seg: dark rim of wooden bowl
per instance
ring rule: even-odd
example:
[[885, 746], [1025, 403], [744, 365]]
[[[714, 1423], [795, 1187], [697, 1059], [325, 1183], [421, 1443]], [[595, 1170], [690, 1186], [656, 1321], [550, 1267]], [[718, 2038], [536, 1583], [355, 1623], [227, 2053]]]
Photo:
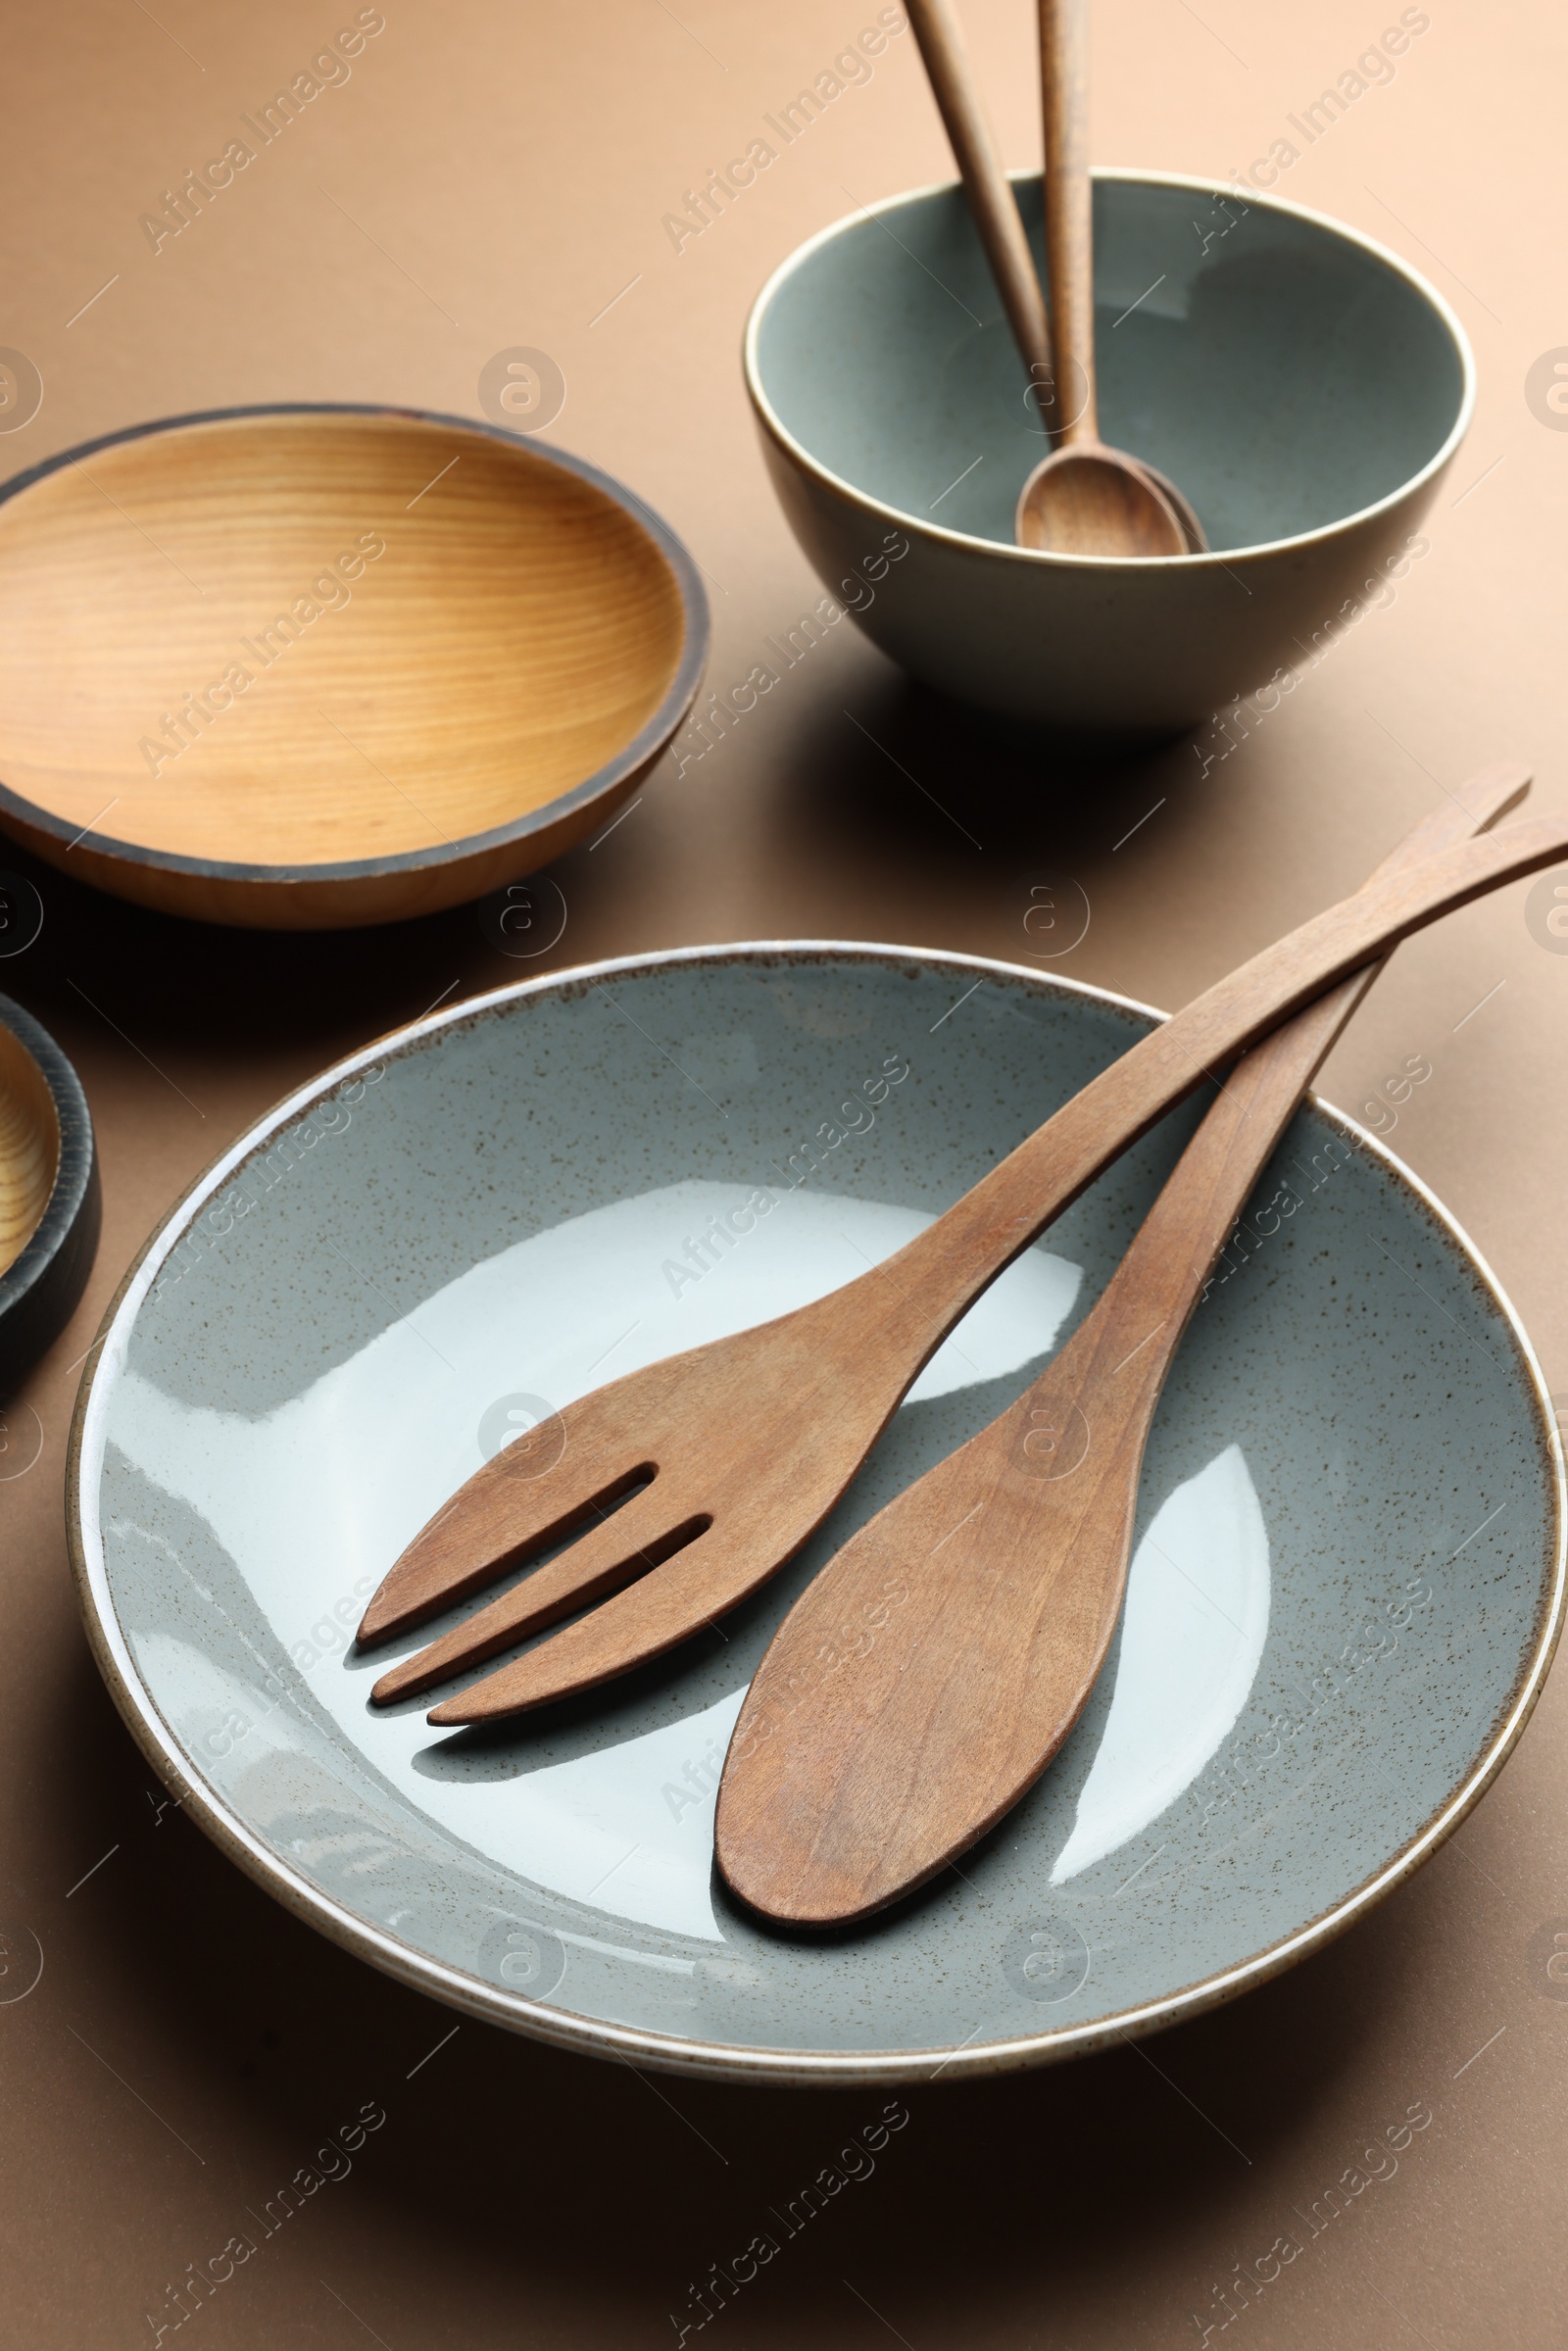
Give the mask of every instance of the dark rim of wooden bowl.
[[30, 827], [116, 860], [185, 876], [271, 884], [358, 881], [441, 868], [527, 839], [600, 798], [652, 762], [679, 729], [695, 698], [710, 653], [710, 616], [699, 569], [681, 539], [650, 507], [608, 472], [559, 447], [467, 417], [408, 407], [371, 403], [285, 402], [245, 405], [164, 417], [116, 430], [55, 455], [0, 484], [0, 506], [53, 473], [106, 449], [157, 434], [221, 421], [286, 416], [385, 417], [443, 427], [530, 452], [541, 461], [589, 484], [612, 503], [653, 542], [669, 566], [680, 599], [683, 624], [680, 660], [660, 705], [641, 729], [593, 774], [554, 799], [496, 828], [396, 855], [332, 863], [270, 865], [202, 858], [126, 842], [90, 830], [84, 836], [66, 819], [0, 783], [0, 809]]

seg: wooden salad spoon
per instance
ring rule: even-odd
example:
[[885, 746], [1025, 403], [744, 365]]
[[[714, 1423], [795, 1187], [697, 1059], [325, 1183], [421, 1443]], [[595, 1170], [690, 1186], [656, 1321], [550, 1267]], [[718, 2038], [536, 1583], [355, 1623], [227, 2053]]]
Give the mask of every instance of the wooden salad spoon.
[[1087, 132], [1087, 0], [1040, 0], [1043, 88], [1046, 134], [1046, 241], [1058, 391], [1070, 403], [1082, 381], [1082, 403], [1061, 424], [1061, 445], [1045, 458], [1024, 486], [1017, 509], [1016, 536], [1023, 546], [1075, 556], [1155, 558], [1185, 555], [1190, 550], [1179, 513], [1137, 461], [1103, 443], [1099, 436], [1094, 332], [1092, 200]]
[[601, 1599], [604, 1604], [436, 1708], [429, 1719], [443, 1725], [488, 1720], [593, 1686], [673, 1648], [752, 1593], [794, 1555], [834, 1507], [919, 1371], [974, 1299], [1114, 1157], [1209, 1074], [1289, 1015], [1438, 915], [1568, 855], [1568, 816], [1528, 818], [1494, 839], [1456, 843], [1405, 872], [1384, 874], [1253, 957], [1141, 1040], [1027, 1138], [916, 1239], [841, 1289], [772, 1321], [652, 1364], [575, 1400], [480, 1468], [404, 1551], [373, 1595], [358, 1634], [363, 1646], [386, 1641], [492, 1583], [585, 1525], [588, 1533], [463, 1624], [381, 1678], [371, 1695], [384, 1702], [429, 1687]]
[[[808, 1586], [768, 1646], [735, 1725], [718, 1797], [715, 1830], [717, 1863], [731, 1890], [778, 1922], [822, 1927], [862, 1919], [926, 1882], [984, 1836], [1027, 1791], [1062, 1745], [1101, 1672], [1120, 1613], [1129, 1567], [1145, 1445], [1167, 1372], [1219, 1251], [1319, 1064], [1377, 975], [1369, 969], [1341, 984], [1254, 1048], [1232, 1072], [1097, 1303], [1040, 1378], [989, 1426], [901, 1494], [846, 1544]], [[1374, 879], [1393, 877], [1499, 817], [1529, 787], [1523, 770], [1501, 766], [1477, 779], [1406, 838]]]
[[[1056, 391], [1048, 316], [1013, 189], [1000, 162], [988, 124], [976, 78], [949, 0], [909, 0], [908, 14], [989, 266], [1043, 417], [1049, 395]], [[1175, 513], [1182, 527], [1186, 552], [1205, 552], [1208, 545], [1194, 510], [1169, 480], [1144, 460], [1130, 459]], [[1024, 535], [1024, 514], [1038, 469], [1030, 477], [1017, 509], [1016, 534], [1023, 545], [1040, 544]]]

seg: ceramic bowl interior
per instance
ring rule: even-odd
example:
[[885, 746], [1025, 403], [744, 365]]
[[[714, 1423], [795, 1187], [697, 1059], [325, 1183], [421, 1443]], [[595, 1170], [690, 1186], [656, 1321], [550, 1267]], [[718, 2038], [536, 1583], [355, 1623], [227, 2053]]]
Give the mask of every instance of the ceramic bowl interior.
[[[793, 1594], [856, 1525], [1017, 1395], [1100, 1293], [1198, 1113], [1183, 1107], [1117, 1164], [991, 1290], [933, 1359], [831, 1524], [792, 1568], [692, 1648], [601, 1692], [482, 1734], [431, 1731], [421, 1701], [372, 1714], [368, 1685], [411, 1641], [355, 1658], [351, 1630], [393, 1556], [463, 1480], [514, 1434], [609, 1377], [815, 1297], [902, 1244], [1151, 1024], [1139, 1007], [1025, 970], [887, 949], [700, 950], [551, 980], [438, 1016], [296, 1095], [214, 1166], [128, 1276], [78, 1406], [72, 1469], [74, 1557], [100, 1664], [155, 1765], [236, 1860], [331, 1935], [445, 1999], [558, 2042], [674, 2066], [798, 2080], [978, 2071], [1069, 2053], [1230, 1996], [1336, 1933], [1429, 1852], [1484, 1788], [1522, 1725], [1554, 1641], [1562, 1587], [1558, 1456], [1529, 1348], [1483, 1267], [1415, 1182], [1358, 1133], [1316, 1106], [1297, 1117], [1174, 1366], [1149, 1452], [1129, 1596], [1112, 1657], [1069, 1744], [1027, 1800], [955, 1872], [864, 1929], [821, 1940], [772, 1932], [728, 1901], [711, 1866], [715, 1779], [747, 1680]], [[692, 1242], [760, 1193], [772, 1202], [728, 1249]]]
[[661, 525], [595, 468], [508, 433], [409, 413], [302, 408], [240, 412], [137, 430], [58, 461], [10, 489], [0, 507], [0, 821], [19, 815], [45, 856], [118, 848], [128, 866], [318, 876], [451, 862], [464, 847], [539, 830], [548, 818], [627, 782], [662, 746], [694, 690], [705, 627], [700, 587]]
[[[1102, 171], [1094, 185], [1096, 337], [1102, 437], [1160, 467], [1190, 498], [1215, 553], [1249, 549], [1322, 529], [1376, 505], [1417, 477], [1448, 443], [1465, 410], [1468, 372], [1462, 340], [1447, 309], [1390, 254], [1317, 215], [1184, 180]], [[1016, 496], [1047, 446], [960, 188], [947, 185], [894, 200], [833, 226], [786, 263], [760, 302], [753, 346], [758, 383], [779, 421], [815, 465], [901, 518], [1011, 547]], [[1044, 269], [1040, 177], [1014, 179], [1038, 267]]]

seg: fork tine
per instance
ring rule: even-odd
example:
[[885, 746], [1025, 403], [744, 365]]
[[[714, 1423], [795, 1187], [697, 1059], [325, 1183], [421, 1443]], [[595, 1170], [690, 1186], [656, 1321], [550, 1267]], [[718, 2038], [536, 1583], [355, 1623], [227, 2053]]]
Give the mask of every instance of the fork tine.
[[641, 1480], [656, 1475], [656, 1464], [623, 1441], [586, 1442], [572, 1429], [569, 1406], [550, 1439], [564, 1447], [552, 1466], [530, 1476], [528, 1446], [541, 1431], [516, 1440], [475, 1473], [404, 1550], [370, 1599], [356, 1637], [362, 1648], [377, 1645], [474, 1592], [507, 1566], [560, 1539]]
[[581, 1607], [635, 1582], [684, 1547], [712, 1523], [705, 1513], [689, 1513], [676, 1524], [671, 1521], [678, 1504], [657, 1481], [653, 1487], [466, 1622], [390, 1670], [372, 1688], [372, 1701], [385, 1703], [430, 1686], [491, 1655]]
[[727, 1541], [710, 1534], [685, 1549], [544, 1643], [433, 1709], [426, 1719], [440, 1727], [473, 1724], [552, 1701], [609, 1679], [668, 1650], [705, 1628], [769, 1577], [772, 1561], [760, 1568], [742, 1531], [732, 1531]]

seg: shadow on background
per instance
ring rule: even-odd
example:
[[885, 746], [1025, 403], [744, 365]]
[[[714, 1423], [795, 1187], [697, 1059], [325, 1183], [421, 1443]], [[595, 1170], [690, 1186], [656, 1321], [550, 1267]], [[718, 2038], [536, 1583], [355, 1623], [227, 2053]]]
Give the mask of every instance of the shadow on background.
[[[685, 2079], [560, 2052], [465, 2018], [381, 1977], [287, 1914], [171, 1808], [155, 1817], [149, 1776], [78, 1645], [50, 1699], [56, 1764], [38, 1788], [41, 1847], [72, 1855], [121, 1845], [65, 1912], [61, 1888], [11, 1886], [49, 1954], [32, 2023], [78, 2016], [208, 2169], [180, 2166], [180, 2194], [255, 2211], [341, 2120], [373, 2099], [388, 2122], [356, 2157], [354, 2180], [319, 2195], [386, 2286], [449, 2309], [461, 2295], [465, 2341], [549, 2339], [539, 2315], [559, 2302], [576, 2341], [668, 2340], [669, 2317], [699, 2319], [688, 2293], [766, 2231], [781, 2247], [725, 2315], [737, 2344], [800, 2342], [804, 2324], [851, 2345], [878, 2336], [844, 2281], [914, 2346], [999, 2339], [1027, 2313], [1035, 2341], [1058, 2344], [1076, 2307], [1102, 2306], [1107, 2280], [1150, 2258], [1192, 2273], [1191, 2306], [1202, 2307], [1223, 2247], [1260, 2225], [1250, 2213], [1260, 2184], [1385, 2031], [1402, 1992], [1393, 1935], [1377, 1917], [1326, 1953], [1245, 1999], [1180, 2030], [1063, 2067], [987, 2080], [796, 2091]], [[148, 2285], [222, 2238], [227, 2224], [184, 2215], [167, 2243], [149, 2227]], [[325, 2255], [319, 2225], [304, 2217], [277, 2254], [302, 2282]], [[782, 2217], [824, 2169], [855, 2176], [791, 2235]], [[869, 2169], [847, 2148], [892, 2106], [908, 2112]], [[1291, 2189], [1271, 2185], [1266, 2210], [1285, 2209]]]
[[[1199, 772], [1189, 737], [1121, 752], [1018, 726], [979, 711], [890, 670], [876, 688], [852, 691], [843, 709], [815, 705], [803, 725], [791, 819], [806, 820], [826, 844], [863, 851], [872, 844], [913, 865], [963, 863], [970, 857], [1008, 861], [1034, 855], [1045, 845], [1080, 871], [1097, 867], [1159, 799], [1175, 805]], [[1168, 804], [1163, 816], [1180, 820], [1179, 806]]]
[[[596, 914], [649, 851], [632, 818], [596, 869], [586, 843], [525, 882], [533, 900], [505, 953], [496, 940], [498, 896], [415, 920], [335, 932], [240, 930], [166, 916], [89, 888], [0, 837], [0, 869], [29, 880], [45, 904], [43, 930], [24, 954], [0, 958], [0, 990], [25, 1004], [74, 1053], [139, 1053], [155, 1072], [220, 1056], [275, 1064], [281, 1047], [299, 1077], [440, 1004], [594, 959], [606, 951]], [[1108, 861], [1158, 807], [1163, 855], [1170, 855], [1196, 772], [1189, 739], [1121, 756], [1004, 724], [888, 670], [876, 683], [857, 682], [847, 705], [804, 709], [782, 751], [783, 776], [754, 812], [761, 859], [834, 861], [852, 873], [871, 858], [907, 886], [936, 885], [956, 908], [970, 893], [992, 903], [1002, 875], [1047, 862], [1094, 892]], [[644, 791], [672, 801], [726, 784], [721, 753], [681, 779], [662, 768]], [[541, 948], [565, 905], [583, 917]]]
[[163, 915], [74, 881], [9, 839], [0, 839], [0, 868], [30, 880], [45, 904], [43, 929], [24, 954], [0, 959], [0, 992], [13, 995], [52, 1028], [132, 1046], [158, 1062], [162, 1044], [175, 1060], [254, 1053], [270, 1059], [282, 1039], [296, 1045], [312, 1067], [427, 1008], [424, 975], [441, 970], [457, 982], [447, 1001], [567, 961], [566, 950], [527, 961], [503, 954], [487, 939], [474, 905], [407, 922], [335, 932], [240, 930]]

